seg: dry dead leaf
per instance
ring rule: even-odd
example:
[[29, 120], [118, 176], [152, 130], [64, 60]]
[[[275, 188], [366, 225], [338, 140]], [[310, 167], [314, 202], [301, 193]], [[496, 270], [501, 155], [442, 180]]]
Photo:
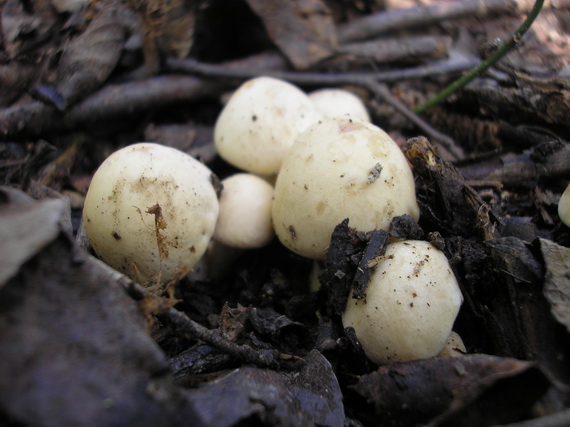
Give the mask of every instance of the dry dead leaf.
[[552, 313], [556, 319], [570, 331], [570, 248], [564, 247], [546, 239], [540, 239], [540, 245], [546, 268], [543, 293], [550, 304]]
[[126, 33], [120, 17], [120, 5], [107, 5], [90, 23], [84, 32], [70, 42], [63, 54], [57, 69], [57, 81], [54, 87], [47, 85], [37, 87], [34, 91], [35, 96], [63, 111], [73, 104], [88, 96], [105, 82], [117, 65], [125, 40]]
[[292, 2], [288, 0], [271, 1], [257, 0], [247, 0], [248, 4], [261, 19], [267, 32], [272, 40], [297, 69], [306, 69], [314, 65], [323, 59], [333, 54], [337, 47], [336, 33], [331, 11], [321, 0], [302, 0]]

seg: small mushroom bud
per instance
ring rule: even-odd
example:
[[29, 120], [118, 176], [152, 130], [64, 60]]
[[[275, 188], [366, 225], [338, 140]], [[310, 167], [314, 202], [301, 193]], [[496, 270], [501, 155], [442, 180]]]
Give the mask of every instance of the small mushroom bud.
[[422, 241], [403, 241], [389, 244], [384, 255], [379, 260], [366, 288], [366, 298], [362, 299], [349, 298], [342, 319], [344, 327], [353, 327], [367, 357], [376, 364], [427, 358], [437, 355], [443, 348], [450, 334], [462, 301], [462, 295], [456, 279], [444, 254], [429, 243]]
[[365, 121], [348, 118], [329, 118], [318, 122], [301, 134], [286, 156], [276, 181], [272, 214], [274, 227], [279, 240], [289, 249], [308, 258], [323, 259], [334, 227], [348, 217], [352, 226], [359, 230], [388, 229], [392, 218], [407, 214], [416, 220], [420, 217], [416, 199], [413, 175], [405, 157], [396, 143], [381, 129]]
[[319, 111], [326, 117], [350, 116], [350, 117], [370, 122], [370, 117], [365, 105], [360, 98], [348, 90], [333, 88], [327, 88], [314, 91], [308, 94], [309, 98], [313, 101]]
[[218, 214], [218, 200], [212, 181], [212, 172], [203, 164], [181, 151], [154, 143], [140, 143], [123, 148], [110, 155], [101, 165], [93, 176], [85, 201], [83, 213], [83, 224], [90, 243], [96, 255], [111, 266], [143, 284], [167, 283], [180, 277], [191, 270], [205, 252], [214, 230]]
[[570, 227], [570, 185], [569, 183], [559, 200], [558, 207], [558, 214], [562, 222], [568, 227]]
[[239, 173], [226, 178], [222, 182], [223, 189], [219, 202], [220, 210], [214, 234], [214, 239], [228, 246], [236, 248], [259, 248], [270, 242], [274, 235], [271, 220], [271, 208], [273, 193], [273, 187], [265, 180], [257, 176], [246, 173]]
[[272, 175], [279, 171], [283, 158], [299, 134], [322, 117], [313, 103], [301, 89], [287, 82], [269, 77], [259, 77], [250, 80], [241, 85], [231, 97], [218, 117], [214, 131], [214, 139], [219, 155], [229, 163], [243, 170], [263, 175]]

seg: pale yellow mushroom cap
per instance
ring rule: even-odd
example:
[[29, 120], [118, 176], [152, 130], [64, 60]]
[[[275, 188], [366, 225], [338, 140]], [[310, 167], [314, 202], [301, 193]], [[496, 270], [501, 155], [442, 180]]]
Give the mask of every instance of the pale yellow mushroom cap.
[[395, 216], [407, 214], [417, 220], [420, 216], [416, 199], [414, 180], [410, 166], [397, 144], [381, 129], [365, 121], [346, 118], [329, 118], [314, 124], [298, 138], [286, 156], [276, 182], [272, 214], [274, 227], [279, 240], [289, 249], [308, 258], [323, 259], [334, 227], [348, 217], [350, 226], [362, 231], [377, 229], [387, 229]]
[[318, 110], [326, 117], [331, 117], [348, 116], [366, 121], [370, 121], [370, 116], [364, 104], [360, 98], [351, 92], [344, 89], [332, 88], [325, 88], [308, 93], [309, 97], [315, 104]]
[[86, 233], [95, 253], [109, 265], [143, 284], [165, 283], [178, 278], [193, 267], [203, 255], [214, 231], [219, 209], [216, 192], [212, 183], [212, 172], [203, 164], [181, 151], [154, 143], [140, 143], [123, 148], [110, 155], [101, 165], [93, 176], [85, 201], [83, 213], [83, 222]]
[[214, 239], [228, 246], [238, 248], [260, 248], [270, 242], [274, 235], [271, 219], [271, 209], [273, 194], [273, 187], [265, 180], [257, 176], [247, 173], [239, 173], [226, 178], [222, 182], [223, 189], [220, 199], [220, 211], [214, 234]]
[[322, 116], [305, 92], [288, 82], [268, 77], [259, 77], [250, 80], [241, 85], [231, 97], [218, 117], [214, 131], [214, 142], [220, 156], [229, 163], [243, 170], [263, 175], [277, 174], [285, 155], [298, 135]]
[[562, 222], [568, 227], [570, 227], [570, 184], [568, 184], [559, 201], [558, 206], [558, 214]]
[[456, 279], [444, 254], [428, 242], [420, 241], [403, 241], [388, 245], [385, 255], [380, 259], [368, 283], [365, 300], [357, 300], [350, 297], [342, 317], [344, 327], [353, 327], [367, 357], [376, 364], [427, 358], [437, 355], [443, 348], [450, 334], [463, 299]]

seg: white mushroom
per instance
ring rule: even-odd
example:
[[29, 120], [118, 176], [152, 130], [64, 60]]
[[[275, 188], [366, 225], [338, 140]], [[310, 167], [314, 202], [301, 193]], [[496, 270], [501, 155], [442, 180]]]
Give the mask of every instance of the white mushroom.
[[336, 117], [348, 115], [353, 118], [359, 119], [370, 122], [370, 117], [365, 105], [360, 98], [348, 90], [336, 88], [326, 88], [310, 92], [308, 95], [321, 113], [326, 117]]
[[391, 220], [396, 216], [407, 214], [418, 220], [419, 210], [416, 200], [413, 175], [405, 157], [396, 143], [381, 129], [365, 121], [346, 118], [331, 118], [322, 120], [312, 126], [299, 137], [285, 158], [276, 182], [272, 214], [275, 231], [281, 242], [291, 250], [303, 256], [316, 259], [323, 259], [334, 227], [348, 217], [352, 226], [359, 230], [388, 229]]
[[84, 228], [95, 253], [110, 266], [145, 284], [166, 283], [181, 277], [194, 266], [205, 252], [215, 227], [219, 209], [216, 192], [212, 183], [212, 173], [206, 166], [190, 156], [175, 149], [152, 143], [139, 143], [124, 148], [115, 152], [104, 161], [94, 175], [85, 200], [83, 215]]
[[460, 335], [452, 330], [443, 348], [437, 356], [440, 357], [459, 357], [464, 355], [467, 351], [464, 343]]
[[570, 227], [570, 185], [569, 183], [559, 200], [558, 207], [558, 213], [559, 217], [564, 224], [568, 227]]
[[385, 255], [378, 262], [367, 286], [365, 299], [361, 301], [350, 297], [342, 317], [344, 327], [353, 327], [367, 357], [376, 364], [427, 358], [437, 355], [443, 348], [450, 334], [462, 301], [462, 295], [456, 279], [444, 254], [429, 243], [422, 241], [402, 241], [388, 245]]
[[213, 238], [228, 246], [238, 248], [259, 248], [270, 242], [274, 235], [271, 219], [271, 207], [273, 195], [273, 187], [265, 180], [257, 176], [247, 173], [239, 173], [226, 178], [222, 182], [223, 190], [219, 201], [220, 210]]
[[248, 81], [241, 85], [224, 107], [217, 120], [214, 131], [214, 139], [219, 155], [229, 163], [243, 170], [264, 175], [276, 174], [280, 169], [283, 158], [299, 134], [322, 117], [313, 103], [301, 89], [287, 82], [269, 77], [259, 77]]

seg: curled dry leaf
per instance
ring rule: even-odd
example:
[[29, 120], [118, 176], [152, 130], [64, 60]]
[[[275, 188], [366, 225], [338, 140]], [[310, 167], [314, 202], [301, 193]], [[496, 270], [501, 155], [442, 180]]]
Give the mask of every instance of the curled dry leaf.
[[[481, 424], [465, 424], [459, 421], [457, 425], [490, 425], [489, 421], [513, 421], [527, 412], [531, 404], [543, 394], [548, 384], [547, 379], [534, 364], [530, 362], [479, 354], [475, 354], [453, 358], [434, 358], [380, 367], [377, 371], [361, 377], [353, 389], [360, 396], [364, 398], [374, 406], [374, 421], [377, 425], [400, 426], [423, 424], [453, 407], [453, 413], [461, 412], [478, 416]], [[500, 390], [504, 398], [500, 399], [495, 394]], [[434, 425], [445, 424], [442, 419]], [[489, 403], [488, 398], [496, 399]], [[481, 410], [487, 405], [486, 412]]]
[[53, 86], [39, 86], [34, 91], [34, 95], [38, 98], [62, 111], [90, 94], [105, 82], [117, 64], [124, 44], [126, 33], [120, 18], [120, 6], [114, 6], [108, 5], [91, 22], [83, 33], [69, 43], [63, 54], [57, 69], [57, 83]]

